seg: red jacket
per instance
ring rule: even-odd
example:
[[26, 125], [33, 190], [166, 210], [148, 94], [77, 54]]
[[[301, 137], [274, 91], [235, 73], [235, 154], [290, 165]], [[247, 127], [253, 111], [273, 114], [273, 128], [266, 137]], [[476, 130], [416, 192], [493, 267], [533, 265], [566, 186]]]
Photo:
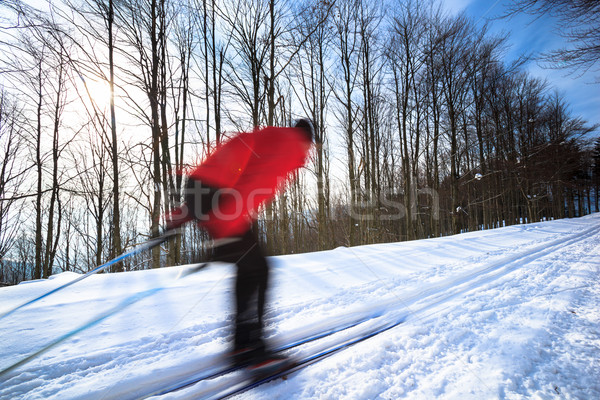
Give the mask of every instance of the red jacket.
[[293, 172], [305, 165], [311, 141], [300, 128], [284, 128], [268, 127], [249, 133], [242, 133], [224, 143], [201, 164], [190, 173], [190, 177], [212, 187], [221, 189], [218, 205], [209, 212], [207, 220], [198, 222], [215, 238], [221, 238], [239, 235], [246, 232], [261, 206], [273, 199], [278, 191], [288, 182]]

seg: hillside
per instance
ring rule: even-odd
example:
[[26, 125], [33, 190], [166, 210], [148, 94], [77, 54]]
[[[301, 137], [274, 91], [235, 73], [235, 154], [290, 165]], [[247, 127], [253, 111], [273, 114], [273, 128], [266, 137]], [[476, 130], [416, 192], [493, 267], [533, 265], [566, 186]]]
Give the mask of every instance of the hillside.
[[[269, 333], [274, 343], [297, 331], [368, 310], [381, 310], [383, 319], [405, 314], [404, 323], [293, 374], [243, 394], [244, 399], [272, 399], [523, 398], [600, 398], [600, 214], [586, 217], [515, 226], [434, 239], [359, 247], [271, 258], [273, 274], [270, 308], [267, 313]], [[5, 318], [0, 325], [0, 371], [117, 304], [129, 296], [156, 288], [164, 288], [58, 346], [5, 376], [0, 384], [0, 399], [118, 399], [135, 398], [145, 391], [201, 368], [228, 349], [228, 323], [231, 313], [233, 266], [216, 263], [202, 271], [177, 280], [177, 276], [188, 266], [114, 274], [95, 275]], [[0, 313], [76, 277], [74, 273], [63, 273], [45, 281], [26, 282], [17, 286], [0, 288]], [[171, 399], [194, 398], [202, 384], [160, 398]], [[310, 345], [293, 350], [297, 355], [309, 350]], [[340, 334], [320, 340], [336, 341]]]

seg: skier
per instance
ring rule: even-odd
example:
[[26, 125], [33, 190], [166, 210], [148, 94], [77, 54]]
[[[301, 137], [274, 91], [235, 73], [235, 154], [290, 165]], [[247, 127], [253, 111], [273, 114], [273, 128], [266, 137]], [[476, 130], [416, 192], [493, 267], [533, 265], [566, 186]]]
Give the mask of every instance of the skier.
[[269, 277], [269, 265], [251, 227], [260, 206], [272, 200], [278, 191], [290, 178], [293, 172], [304, 166], [311, 147], [315, 139], [315, 131], [312, 122], [307, 119], [299, 119], [293, 128], [268, 127], [250, 132], [239, 134], [219, 147], [203, 162], [190, 173], [186, 185], [183, 204], [167, 214], [167, 230], [177, 229], [189, 221], [195, 221], [213, 237], [213, 260], [237, 264], [235, 287], [236, 309], [233, 345], [230, 355], [232, 363], [239, 365], [248, 365], [272, 368], [285, 362], [284, 358], [273, 353], [263, 339], [263, 321]]

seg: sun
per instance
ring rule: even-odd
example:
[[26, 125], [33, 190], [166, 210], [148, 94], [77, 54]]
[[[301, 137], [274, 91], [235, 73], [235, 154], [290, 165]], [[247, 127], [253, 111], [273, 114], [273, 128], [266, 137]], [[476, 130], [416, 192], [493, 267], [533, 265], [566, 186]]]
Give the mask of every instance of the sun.
[[91, 100], [94, 102], [95, 106], [103, 109], [108, 108], [110, 104], [111, 94], [110, 86], [107, 80], [98, 80], [88, 79], [84, 81], [87, 89], [87, 92]]

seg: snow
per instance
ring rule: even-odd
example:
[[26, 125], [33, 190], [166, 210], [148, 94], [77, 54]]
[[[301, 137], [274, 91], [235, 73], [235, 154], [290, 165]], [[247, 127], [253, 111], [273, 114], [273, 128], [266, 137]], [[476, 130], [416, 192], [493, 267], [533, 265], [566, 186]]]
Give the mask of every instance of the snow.
[[[238, 397], [246, 399], [455, 399], [554, 399], [600, 399], [600, 213], [585, 217], [514, 226], [427, 240], [336, 249], [317, 253], [274, 257], [270, 308], [267, 313], [268, 333], [273, 343], [303, 329], [372, 310], [381, 310], [383, 319], [406, 314], [406, 322], [277, 381], [273, 381]], [[0, 320], [0, 372], [132, 295], [157, 288], [161, 290], [67, 340], [42, 355], [0, 377], [0, 399], [127, 399], [213, 364], [228, 349], [234, 267], [216, 263], [200, 272], [177, 279], [188, 266], [114, 274], [94, 275]], [[0, 289], [0, 314], [79, 276], [64, 272], [49, 279]], [[166, 399], [195, 398], [203, 384], [157, 398]], [[344, 331], [299, 349], [299, 355], [311, 347], [344, 336]]]

